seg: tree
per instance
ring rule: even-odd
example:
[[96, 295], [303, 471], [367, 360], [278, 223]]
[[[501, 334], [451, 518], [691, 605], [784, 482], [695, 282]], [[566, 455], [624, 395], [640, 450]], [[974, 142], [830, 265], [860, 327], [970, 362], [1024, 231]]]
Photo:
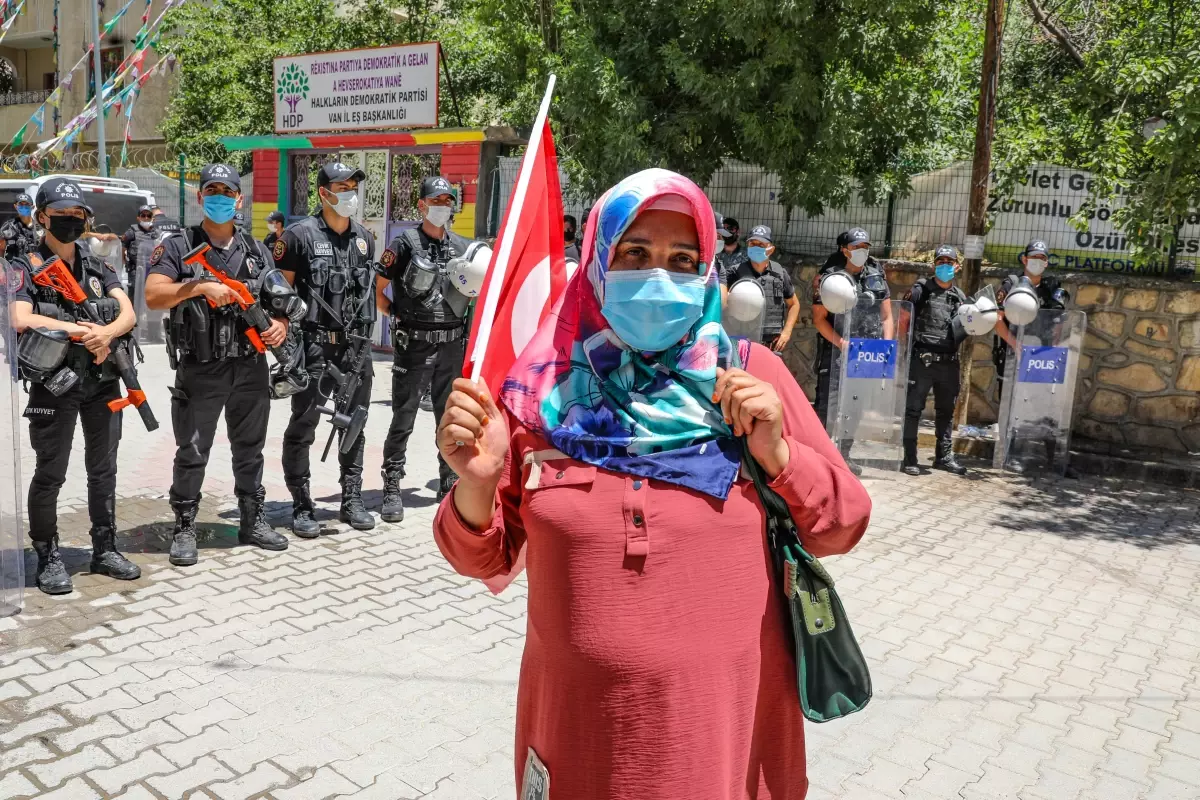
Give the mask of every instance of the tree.
[[1095, 174], [1091, 206], [1124, 197], [1124, 206], [1113, 213], [1114, 223], [1127, 234], [1136, 255], [1151, 256], [1174, 241], [1181, 225], [1200, 209], [1200, 5], [1179, 0], [1065, 0], [1049, 12], [1036, 0], [1025, 0], [1024, 6], [1016, 6], [1001, 95], [996, 158], [1002, 190], [1021, 178], [1034, 161], [1051, 161], [1089, 170]]
[[505, 45], [499, 64], [509, 89], [495, 103], [509, 119], [528, 120], [549, 72], [559, 75], [554, 114], [563, 160], [576, 186], [590, 194], [647, 165], [664, 165], [704, 182], [727, 156], [757, 164], [781, 176], [784, 201], [813, 212], [850, 201], [856, 182], [865, 200], [877, 200], [929, 164], [929, 152], [969, 140], [970, 95], [960, 91], [979, 44], [961, 30], [976, 0], [896, 0], [889, 2], [815, 0], [666, 3], [641, 0], [535, 0], [479, 0], [474, 18]]

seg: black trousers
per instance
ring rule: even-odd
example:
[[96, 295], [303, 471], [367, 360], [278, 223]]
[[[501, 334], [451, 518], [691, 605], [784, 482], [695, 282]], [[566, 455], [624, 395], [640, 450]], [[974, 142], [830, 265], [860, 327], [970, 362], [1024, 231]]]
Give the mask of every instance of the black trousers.
[[270, 405], [267, 362], [264, 354], [209, 362], [205, 364], [183, 361], [177, 370], [171, 405], [172, 423], [177, 446], [170, 497], [172, 501], [193, 501], [199, 499], [205, 472], [220, 416], [224, 412], [227, 434], [230, 443], [236, 494], [240, 497], [254, 494], [261, 485], [264, 467], [263, 450], [266, 442]]
[[113, 526], [115, 521], [115, 496], [118, 448], [122, 430], [122, 414], [111, 412], [106, 403], [121, 396], [119, 383], [114, 380], [100, 382], [85, 378], [80, 384], [60, 397], [55, 397], [40, 384], [31, 384], [28, 403], [24, 415], [29, 421], [29, 440], [36, 454], [36, 466], [29, 488], [27, 503], [31, 540], [48, 541], [57, 535], [57, 500], [67, 474], [77, 418], [83, 427], [89, 515], [93, 528]]
[[953, 413], [960, 387], [959, 363], [955, 361], [942, 361], [926, 366], [918, 353], [914, 353], [911, 359], [903, 434], [903, 440], [916, 440], [918, 436], [918, 426], [930, 389], [934, 391], [936, 437], [938, 441], [950, 441]]
[[[321, 380], [328, 362], [340, 365], [348, 347], [348, 343], [320, 344], [306, 337], [304, 342], [305, 352], [305, 368], [309, 375], [309, 384], [306, 390], [291, 396], [291, 416], [283, 437], [282, 464], [286, 485], [293, 486], [307, 482], [311, 478], [310, 451], [317, 437], [317, 429], [323, 418], [317, 408], [331, 402], [327, 393], [334, 388], [331, 381]], [[344, 454], [339, 451], [336, 436], [332, 450], [338, 456], [342, 477], [362, 477], [365, 430], [350, 450]], [[369, 357], [363, 366], [360, 384], [351, 403], [369, 409], [373, 380], [373, 362]]]
[[[461, 375], [466, 342], [465, 337], [452, 342], [436, 344], [411, 339], [405, 349], [395, 349], [392, 380], [392, 418], [384, 448], [383, 472], [405, 474], [407, 444], [414, 427], [422, 388], [430, 380], [435, 426], [440, 421], [454, 380]], [[451, 475], [451, 470], [438, 453], [439, 475], [444, 480]]]

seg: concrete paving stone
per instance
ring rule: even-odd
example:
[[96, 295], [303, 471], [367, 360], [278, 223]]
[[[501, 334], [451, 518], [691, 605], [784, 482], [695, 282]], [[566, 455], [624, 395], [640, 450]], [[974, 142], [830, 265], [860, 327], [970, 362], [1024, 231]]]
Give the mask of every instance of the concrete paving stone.
[[1101, 769], [1128, 780], [1149, 785], [1149, 776], [1153, 767], [1159, 765], [1161, 759], [1157, 756], [1134, 752], [1110, 745], [1106, 747], [1109, 757], [1101, 767]]
[[336, 772], [333, 768], [326, 766], [320, 768], [312, 775], [303, 779], [300, 783], [290, 787], [273, 791], [272, 795], [278, 800], [323, 800], [327, 798], [347, 795], [358, 791], [362, 789]]
[[1095, 774], [1096, 781], [1089, 793], [1091, 797], [1097, 800], [1115, 800], [1115, 798], [1139, 798], [1150, 788], [1148, 783], [1133, 780], [1101, 770]]
[[0, 747], [7, 748], [29, 737], [51, 730], [70, 727], [70, 723], [60, 714], [53, 712], [47, 712], [21, 721], [6, 728], [0, 728]]
[[[1200, 754], [1194, 752], [1189, 754], [1183, 754], [1172, 751], [1164, 751], [1155, 775], [1169, 778], [1182, 782], [1191, 784], [1197, 788], [1197, 796], [1200, 796]], [[1130, 774], [1125, 777], [1134, 777]]]
[[34, 693], [42, 693], [56, 686], [68, 685], [73, 681], [97, 677], [98, 673], [85, 663], [78, 661], [73, 661], [63, 666], [45, 671], [39, 674], [23, 676], [22, 680]]
[[230, 781], [213, 784], [208, 787], [209, 793], [223, 800], [244, 800], [264, 792], [282, 788], [293, 782], [293, 778], [275, 765], [265, 762], [255, 767], [252, 771]]
[[125, 787], [152, 776], [174, 773], [178, 768], [159, 753], [152, 749], [144, 752], [134, 759], [119, 764], [109, 769], [89, 771], [87, 777], [107, 793], [116, 794]]
[[25, 768], [36, 780], [49, 789], [55, 788], [75, 775], [86, 774], [93, 770], [112, 766], [116, 763], [114, 757], [96, 745], [87, 745], [77, 753], [59, 758], [51, 762], [29, 764]]
[[168, 798], [183, 798], [190, 791], [214, 782], [226, 780], [233, 777], [230, 771], [210, 756], [205, 756], [188, 768], [164, 775], [151, 777], [143, 781], [155, 791]]
[[111, 716], [104, 715], [96, 718], [91, 722], [82, 726], [51, 736], [50, 740], [53, 745], [64, 753], [70, 753], [82, 744], [104, 738], [118, 736], [128, 733], [127, 729]]
[[184, 734], [162, 720], [155, 720], [145, 727], [126, 734], [101, 740], [99, 744], [122, 761], [129, 761], [148, 748], [180, 741], [186, 738]]
[[[47, 760], [57, 758], [58, 754], [53, 751], [40, 739], [34, 738], [26, 741], [19, 746], [0, 749], [0, 775], [6, 773], [30, 762]], [[0, 798], [6, 795], [0, 794]]]
[[140, 702], [121, 689], [111, 689], [98, 697], [80, 702], [66, 703], [60, 705], [61, 710], [72, 717], [81, 721], [122, 710], [139, 708]]
[[1111, 743], [1111, 746], [1140, 754], [1149, 758], [1153, 758], [1158, 748], [1167, 740], [1167, 736], [1149, 732], [1126, 724], [1128, 717], [1117, 724], [1118, 737]]
[[0, 797], [13, 798], [35, 795], [39, 790], [26, 776], [19, 772], [0, 773]]
[[102, 796], [80, 778], [74, 778], [56, 790], [42, 793], [37, 795], [38, 800], [101, 800]]
[[187, 733], [183, 738], [173, 742], [159, 745], [156, 749], [164, 756], [179, 768], [185, 768], [202, 759], [207, 755], [221, 749], [238, 745], [239, 740], [219, 725], [213, 725], [201, 732]]

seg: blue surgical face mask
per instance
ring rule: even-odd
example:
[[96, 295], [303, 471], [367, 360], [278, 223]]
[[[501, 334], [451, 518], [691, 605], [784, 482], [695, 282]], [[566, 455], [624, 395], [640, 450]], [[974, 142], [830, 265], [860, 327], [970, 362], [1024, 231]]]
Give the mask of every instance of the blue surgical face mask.
[[203, 197], [203, 208], [205, 216], [216, 224], [223, 224], [232, 220], [236, 212], [236, 198], [223, 195], [209, 195]]
[[615, 333], [626, 343], [639, 351], [660, 352], [678, 343], [701, 317], [704, 305], [705, 281], [702, 275], [671, 272], [661, 268], [611, 272], [605, 276], [603, 314]]
[[952, 281], [955, 275], [955, 265], [951, 264], [940, 264], [935, 266], [935, 274], [937, 279], [945, 283]]
[[29, 217], [32, 213], [32, 206], [26, 205], [18, 205], [17, 210], [18, 214], [23, 217]]
[[768, 254], [765, 247], [757, 246], [751, 246], [747, 248], [747, 254], [751, 262], [758, 264], [768, 261]]

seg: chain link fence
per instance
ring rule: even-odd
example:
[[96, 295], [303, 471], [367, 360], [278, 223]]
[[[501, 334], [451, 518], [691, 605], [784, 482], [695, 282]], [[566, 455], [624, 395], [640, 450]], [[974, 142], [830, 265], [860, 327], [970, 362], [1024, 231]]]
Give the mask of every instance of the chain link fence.
[[[871, 234], [875, 257], [927, 260], [939, 244], [950, 244], [962, 250], [965, 243], [971, 166], [967, 161], [915, 176], [907, 193], [888, 195], [873, 205], [858, 200], [841, 209], [829, 209], [815, 216], [781, 202], [782, 186], [778, 177], [750, 164], [729, 160], [712, 176], [705, 189], [715, 210], [738, 221], [743, 237], [756, 225], [769, 225], [778, 251], [806, 260], [822, 260], [837, 249], [836, 237], [851, 227], [863, 227]], [[1033, 239], [1043, 239], [1052, 250], [1052, 269], [1186, 280], [1194, 280], [1200, 253], [1200, 212], [1192, 214], [1179, 229], [1174, 251], [1152, 259], [1134, 260], [1127, 237], [1113, 225], [1112, 216], [1123, 202], [1092, 204], [1092, 176], [1083, 170], [1038, 163], [1008, 197], [990, 196], [988, 211], [991, 226], [986, 238], [985, 261], [1019, 270], [1018, 253]], [[488, 210], [488, 233], [497, 234], [520, 164], [520, 155], [500, 158], [490, 178], [493, 182], [493, 204]], [[594, 200], [571, 197], [567, 176], [560, 171], [565, 211], [582, 221]], [[1086, 220], [1076, 219], [1083, 208]]]

